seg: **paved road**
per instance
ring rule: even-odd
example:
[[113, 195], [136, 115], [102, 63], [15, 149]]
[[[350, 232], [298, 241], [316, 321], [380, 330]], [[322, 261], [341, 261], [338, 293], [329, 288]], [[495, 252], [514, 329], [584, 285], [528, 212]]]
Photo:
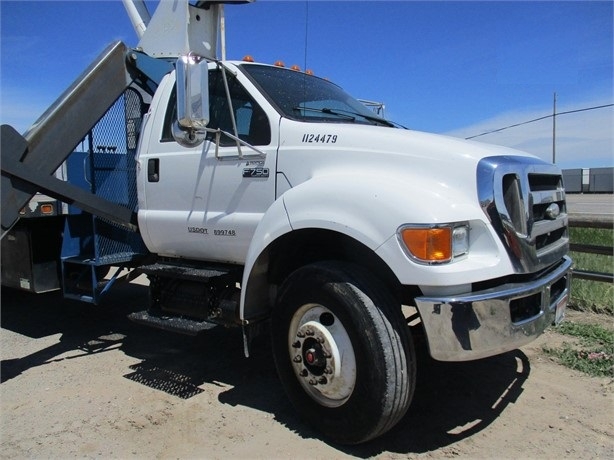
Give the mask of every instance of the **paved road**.
[[607, 219], [610, 222], [614, 221], [614, 194], [566, 194], [569, 215], [576, 218], [590, 219], [596, 216]]
[[614, 194], [567, 194], [567, 200], [570, 213], [579, 214], [586, 213], [597, 214], [614, 215]]

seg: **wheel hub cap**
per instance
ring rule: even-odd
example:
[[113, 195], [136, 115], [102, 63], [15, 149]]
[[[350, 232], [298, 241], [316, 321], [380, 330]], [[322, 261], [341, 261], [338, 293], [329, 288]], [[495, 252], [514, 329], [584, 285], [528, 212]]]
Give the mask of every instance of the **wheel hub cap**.
[[321, 306], [306, 306], [299, 310], [295, 316], [290, 333], [290, 353], [294, 370], [300, 383], [309, 395], [324, 406], [335, 407], [342, 405], [350, 396], [354, 388], [356, 377], [356, 362], [353, 348], [347, 332], [339, 320], [325, 308]]

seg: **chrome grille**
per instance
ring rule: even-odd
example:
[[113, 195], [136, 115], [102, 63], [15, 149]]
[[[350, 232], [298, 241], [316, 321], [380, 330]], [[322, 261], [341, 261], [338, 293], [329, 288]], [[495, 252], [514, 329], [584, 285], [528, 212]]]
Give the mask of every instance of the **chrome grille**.
[[484, 158], [479, 163], [477, 173], [478, 195], [482, 207], [507, 250], [517, 273], [532, 273], [540, 270], [561, 259], [568, 251], [569, 242], [567, 229], [568, 219], [561, 172], [556, 166], [529, 157], [501, 156]]

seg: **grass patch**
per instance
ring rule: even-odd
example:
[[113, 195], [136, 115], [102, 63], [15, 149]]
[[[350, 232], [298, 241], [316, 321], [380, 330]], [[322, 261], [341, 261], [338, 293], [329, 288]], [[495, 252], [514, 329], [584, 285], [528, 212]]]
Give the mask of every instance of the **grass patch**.
[[614, 244], [614, 229], [593, 228], [571, 227], [569, 229], [571, 241], [575, 243], [581, 243], [612, 247]]
[[[572, 278], [570, 307], [580, 310], [614, 315], [614, 285], [610, 283], [585, 280]], [[578, 243], [614, 247], [614, 229], [599, 229], [570, 227], [570, 239], [572, 243]], [[614, 273], [614, 258], [609, 255], [590, 254], [577, 252], [571, 252], [571, 256], [574, 261], [574, 269], [610, 273]]]
[[612, 347], [614, 347], [614, 335], [612, 331], [598, 324], [584, 323], [579, 323], [568, 321], [564, 321], [555, 327], [556, 331], [562, 334], [580, 338], [583, 343], [590, 344], [600, 344]]
[[543, 347], [544, 352], [554, 357], [562, 364], [570, 368], [583, 372], [592, 376], [614, 377], [614, 331], [596, 324], [583, 324], [571, 322], [563, 322], [554, 328], [555, 331], [578, 339], [575, 343], [564, 342], [562, 346], [558, 348]]

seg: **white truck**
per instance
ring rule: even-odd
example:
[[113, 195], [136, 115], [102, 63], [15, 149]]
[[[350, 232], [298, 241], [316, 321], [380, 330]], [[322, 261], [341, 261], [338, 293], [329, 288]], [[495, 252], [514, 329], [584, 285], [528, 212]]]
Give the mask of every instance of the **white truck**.
[[[378, 116], [334, 84], [309, 73], [245, 60], [229, 62], [216, 58], [218, 29], [223, 6], [218, 2], [161, 2], [151, 18], [141, 0], [124, 0], [141, 40], [135, 49], [114, 42], [24, 136], [2, 125], [2, 283], [30, 289], [36, 269], [17, 274], [18, 260], [30, 253], [30, 266], [56, 264], [59, 282], [66, 296], [97, 302], [119, 275], [101, 277], [112, 266], [148, 274], [151, 303], [146, 311], [130, 315], [136, 322], [195, 335], [215, 325], [243, 328], [246, 354], [253, 336], [270, 330], [273, 358], [286, 393], [303, 417], [330, 439], [342, 443], [363, 443], [389, 430], [408, 412], [416, 378], [415, 340], [422, 338], [432, 358], [447, 361], [473, 360], [505, 352], [530, 342], [564, 314], [570, 282], [566, 204], [560, 169], [535, 157], [509, 149], [398, 128]], [[49, 217], [18, 218], [37, 191], [71, 205], [69, 210]], [[53, 176], [59, 166], [67, 170], [67, 182]]]

